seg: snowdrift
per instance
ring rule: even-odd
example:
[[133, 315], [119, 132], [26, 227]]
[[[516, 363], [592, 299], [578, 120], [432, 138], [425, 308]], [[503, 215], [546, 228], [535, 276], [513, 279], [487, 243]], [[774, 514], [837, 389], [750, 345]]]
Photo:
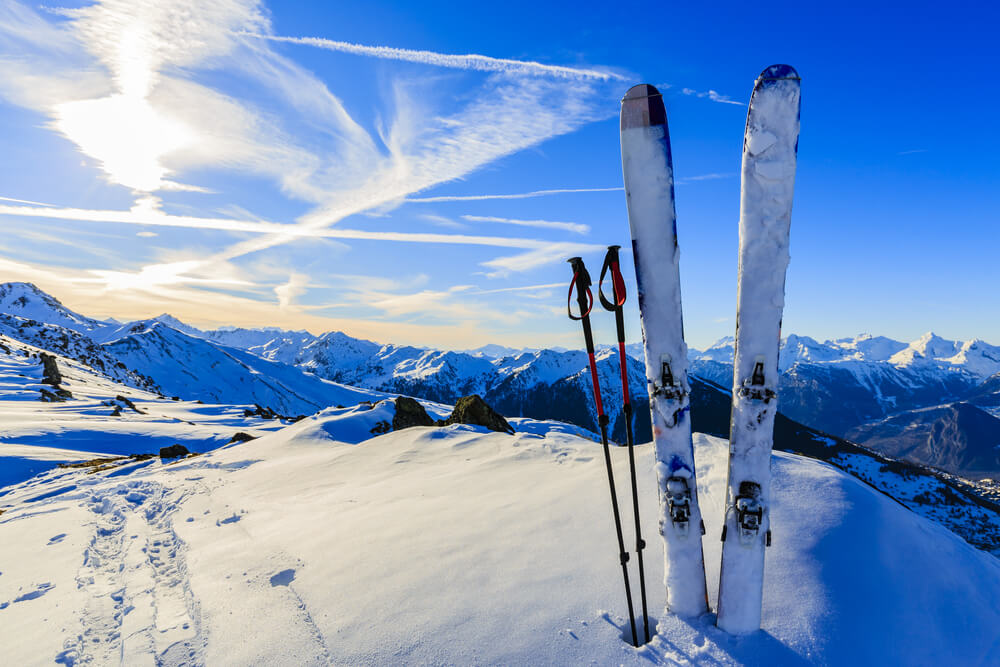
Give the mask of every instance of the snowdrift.
[[[650, 604], [658, 634], [649, 645], [635, 650], [624, 641], [627, 622], [600, 445], [578, 429], [550, 422], [513, 419], [514, 437], [467, 426], [414, 428], [370, 438], [358, 437], [384, 417], [384, 404], [329, 410], [261, 438], [169, 464], [154, 460], [95, 474], [59, 468], [10, 489], [0, 500], [0, 640], [6, 664], [235, 664], [882, 664], [986, 664], [1000, 648], [1000, 562], [830, 465], [787, 454], [773, 455], [773, 546], [767, 553], [763, 630], [743, 639], [716, 630], [712, 614], [688, 620], [666, 614], [651, 446], [638, 450]], [[712, 606], [716, 603], [727, 442], [701, 435], [696, 436], [699, 491], [708, 531], [704, 539]], [[613, 451], [622, 484], [627, 476], [626, 451]]]

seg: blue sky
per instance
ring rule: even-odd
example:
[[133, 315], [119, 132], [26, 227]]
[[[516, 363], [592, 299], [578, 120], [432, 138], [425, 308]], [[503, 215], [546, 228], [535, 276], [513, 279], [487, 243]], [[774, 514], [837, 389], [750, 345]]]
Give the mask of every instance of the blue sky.
[[[568, 256], [581, 253], [596, 270], [608, 243], [628, 244], [617, 129], [618, 99], [631, 84], [649, 81], [665, 91], [674, 153], [685, 323], [689, 345], [703, 348], [734, 329], [740, 150], [747, 100], [755, 75], [768, 64], [788, 61], [803, 75], [802, 125], [784, 330], [823, 339], [869, 332], [911, 341], [929, 329], [950, 338], [1000, 340], [1000, 309], [996, 309], [1000, 133], [996, 132], [995, 9], [978, 7], [780, 4], [768, 3], [766, 14], [747, 4], [602, 3], [566, 9], [534, 3], [449, 3], [159, 2], [148, 1], [45, 5], [7, 1], [0, 8], [0, 115], [5, 159], [0, 164], [0, 280], [31, 280], [83, 313], [129, 319], [169, 312], [192, 324], [334, 329], [380, 341], [463, 348], [485, 344], [578, 346], [579, 330], [563, 315]], [[599, 339], [614, 340], [610, 316], [597, 322]], [[640, 336], [633, 295], [629, 338]]]

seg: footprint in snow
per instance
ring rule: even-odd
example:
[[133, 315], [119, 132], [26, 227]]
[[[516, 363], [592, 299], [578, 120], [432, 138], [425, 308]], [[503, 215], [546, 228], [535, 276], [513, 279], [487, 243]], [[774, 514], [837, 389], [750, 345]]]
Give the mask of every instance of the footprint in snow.
[[51, 545], [56, 544], [62, 541], [66, 537], [67, 533], [61, 533], [50, 538], [50, 539], [47, 545]]
[[36, 599], [42, 596], [55, 586], [52, 584], [47, 582], [38, 585], [38, 587], [34, 590], [14, 598], [13, 603]]
[[272, 587], [281, 586], [288, 586], [294, 580], [295, 574], [295, 569], [286, 569], [277, 573], [270, 577], [270, 582]]

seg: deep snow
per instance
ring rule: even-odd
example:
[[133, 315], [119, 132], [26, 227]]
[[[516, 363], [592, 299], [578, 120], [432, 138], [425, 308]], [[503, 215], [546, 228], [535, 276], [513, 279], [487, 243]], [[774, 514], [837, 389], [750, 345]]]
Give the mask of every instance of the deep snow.
[[[687, 620], [657, 612], [658, 636], [638, 651], [621, 640], [627, 624], [600, 446], [579, 429], [554, 423], [514, 420], [515, 437], [466, 426], [410, 429], [366, 439], [369, 428], [390, 413], [388, 403], [330, 410], [252, 441], [167, 465], [156, 460], [127, 474], [59, 469], [11, 489], [0, 502], [0, 640], [6, 664], [172, 664], [740, 664], [987, 664], [1000, 646], [1000, 562], [848, 475], [816, 461], [781, 453], [773, 455], [773, 547], [768, 550], [762, 631], [738, 640], [715, 629], [712, 615]], [[727, 447], [724, 440], [696, 435], [699, 487], [708, 533], [704, 540], [710, 592], [716, 591]], [[645, 533], [651, 536], [646, 558], [651, 610], [664, 608], [652, 450], [647, 444], [637, 451]], [[626, 479], [626, 451], [614, 450], [618, 479]]]

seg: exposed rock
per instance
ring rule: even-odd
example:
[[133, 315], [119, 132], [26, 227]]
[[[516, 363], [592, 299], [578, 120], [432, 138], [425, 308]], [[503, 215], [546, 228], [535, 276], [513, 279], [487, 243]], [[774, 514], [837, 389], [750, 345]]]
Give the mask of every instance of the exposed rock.
[[68, 398], [72, 398], [72, 394], [67, 390], [60, 388], [58, 388], [53, 392], [43, 388], [39, 390], [41, 394], [40, 400], [44, 402], [63, 402]]
[[263, 419], [273, 420], [275, 419], [296, 422], [306, 419], [306, 415], [289, 416], [278, 413], [271, 408], [262, 406], [258, 404], [254, 404], [255, 410], [244, 409], [244, 417], [252, 417], [257, 416]]
[[245, 442], [257, 439], [257, 437], [244, 432], [238, 432], [233, 435], [228, 444], [234, 443]]
[[137, 413], [141, 414], [145, 414], [143, 411], [136, 407], [136, 405], [128, 398], [122, 395], [116, 395], [115, 400], [119, 401], [132, 410]]
[[54, 356], [42, 351], [40, 358], [43, 365], [43, 376], [42, 383], [51, 385], [57, 387], [63, 380]]
[[392, 429], [392, 425], [388, 421], [382, 420], [374, 424], [376, 425], [369, 430], [371, 434], [378, 435], [390, 432]]
[[511, 434], [515, 432], [505, 418], [495, 411], [477, 394], [463, 397], [458, 400], [452, 413], [441, 425], [447, 425], [460, 423], [483, 426], [491, 430]]
[[175, 444], [168, 447], [162, 448], [159, 451], [159, 457], [163, 460], [181, 457], [187, 457], [190, 453], [188, 449], [180, 444]]
[[400, 396], [395, 399], [395, 414], [392, 421], [392, 430], [396, 431], [415, 426], [434, 426], [435, 422], [427, 413], [423, 406], [413, 398], [404, 396]]

